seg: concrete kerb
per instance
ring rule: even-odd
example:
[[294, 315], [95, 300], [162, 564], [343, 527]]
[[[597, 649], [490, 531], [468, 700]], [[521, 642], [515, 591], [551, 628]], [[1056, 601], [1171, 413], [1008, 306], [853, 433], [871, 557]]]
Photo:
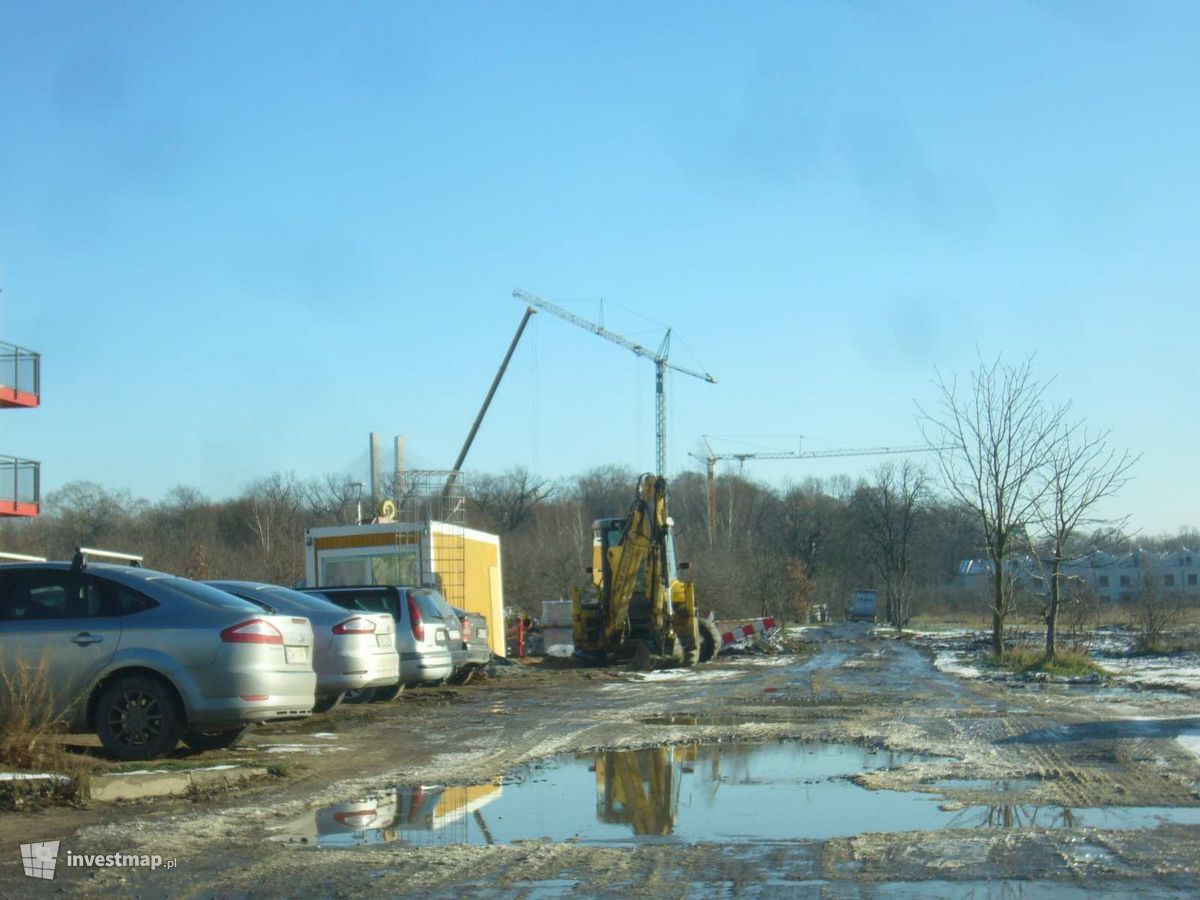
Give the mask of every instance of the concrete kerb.
[[171, 796], [181, 796], [194, 790], [203, 791], [228, 788], [250, 778], [266, 777], [268, 770], [264, 767], [219, 766], [207, 768], [156, 772], [148, 771], [94, 776], [91, 781], [90, 799], [94, 801], [114, 801], [148, 799]]

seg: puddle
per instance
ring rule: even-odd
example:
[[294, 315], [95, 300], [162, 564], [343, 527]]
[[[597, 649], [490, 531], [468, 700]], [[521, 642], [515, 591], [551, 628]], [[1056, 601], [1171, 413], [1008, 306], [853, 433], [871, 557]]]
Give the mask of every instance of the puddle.
[[1200, 824], [1200, 807], [1114, 807], [1072, 808], [1015, 804], [998, 804], [986, 806], [972, 806], [956, 811], [946, 810], [951, 819], [946, 827], [1002, 829], [1032, 827], [1052, 829], [1065, 828], [1090, 828], [1120, 830], [1139, 830], [1153, 828], [1165, 823], [1193, 825]]
[[747, 718], [729, 714], [696, 714], [674, 713], [646, 717], [639, 720], [642, 724], [657, 725], [690, 726], [737, 726], [746, 724], [753, 721]]
[[[846, 837], [865, 832], [908, 832], [951, 828], [1090, 827], [1124, 829], [1153, 827], [1164, 821], [1200, 825], [1200, 808], [1139, 808], [1071, 809], [1013, 804], [962, 807], [935, 793], [867, 790], [848, 777], [866, 771], [931, 761], [930, 757], [870, 750], [850, 745], [781, 743], [769, 745], [723, 745], [682, 746], [562, 756], [483, 785], [403, 787], [311, 812], [275, 830], [275, 839], [327, 848], [401, 842], [412, 845], [505, 844], [544, 840], [596, 843], [777, 841]], [[953, 780], [940, 783], [946, 790], [969, 789], [991, 781]]]

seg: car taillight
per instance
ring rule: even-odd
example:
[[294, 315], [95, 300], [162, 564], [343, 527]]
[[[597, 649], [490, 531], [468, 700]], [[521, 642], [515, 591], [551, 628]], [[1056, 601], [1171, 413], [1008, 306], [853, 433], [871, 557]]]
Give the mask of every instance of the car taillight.
[[352, 617], [334, 626], [332, 630], [333, 634], [337, 635], [348, 634], [370, 634], [375, 632], [376, 626], [374, 622], [363, 617]]
[[419, 641], [423, 641], [425, 636], [424, 625], [420, 611], [417, 604], [412, 596], [408, 594], [407, 601], [410, 617], [410, 622], [412, 633], [415, 639]]
[[470, 641], [472, 638], [472, 625], [469, 619], [464, 617], [461, 621], [461, 636], [464, 641]]
[[268, 622], [260, 618], [254, 618], [228, 627], [220, 633], [222, 642], [247, 643], [282, 645], [284, 641], [281, 632]]

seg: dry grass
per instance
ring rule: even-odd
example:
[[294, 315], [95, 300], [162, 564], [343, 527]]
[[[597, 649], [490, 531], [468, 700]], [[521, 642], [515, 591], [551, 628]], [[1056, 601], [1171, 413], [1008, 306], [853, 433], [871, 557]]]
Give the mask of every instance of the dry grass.
[[19, 659], [13, 672], [0, 671], [0, 770], [22, 773], [45, 773], [56, 777], [36, 780], [12, 780], [0, 782], [0, 808], [18, 808], [43, 802], [73, 802], [86, 795], [89, 778], [86, 767], [74, 756], [66, 752], [55, 737], [63, 730], [65, 714], [56, 710], [59, 705], [50, 679], [48, 659], [44, 655], [36, 666]]
[[1032, 672], [1043, 672], [1053, 675], [1076, 677], [1092, 674], [1107, 674], [1104, 669], [1097, 664], [1084, 652], [1065, 648], [1056, 649], [1053, 659], [1047, 660], [1043, 649], [1030, 646], [1018, 646], [1009, 649], [1001, 659], [990, 655], [986, 662], [992, 666], [1021, 674]]

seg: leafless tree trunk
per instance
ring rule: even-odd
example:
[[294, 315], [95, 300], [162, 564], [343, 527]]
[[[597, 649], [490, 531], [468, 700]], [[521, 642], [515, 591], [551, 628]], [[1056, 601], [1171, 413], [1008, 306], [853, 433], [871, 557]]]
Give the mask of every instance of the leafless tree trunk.
[[259, 543], [261, 565], [273, 583], [288, 584], [293, 581], [302, 554], [303, 532], [302, 500], [300, 486], [291, 472], [275, 474], [252, 484], [249, 490], [250, 508], [246, 523]]
[[885, 463], [874, 469], [874, 481], [857, 492], [863, 519], [864, 534], [869, 546], [873, 569], [884, 586], [888, 621], [892, 623], [899, 634], [911, 612], [912, 596], [911, 589], [912, 551], [915, 526], [927, 488], [927, 478], [923, 468], [910, 461], [901, 464]]
[[977, 516], [993, 569], [991, 598], [992, 650], [998, 656], [1004, 654], [1004, 625], [1012, 603], [1012, 577], [1005, 569], [1046, 486], [1038, 477], [1053, 452], [1066, 407], [1048, 407], [1044, 399], [1048, 385], [1033, 378], [1030, 360], [1015, 366], [1006, 365], [999, 356], [991, 363], [981, 360], [978, 368], [971, 373], [969, 390], [961, 388], [956, 377], [948, 381], [939, 373], [937, 380], [938, 404], [931, 414], [920, 408], [919, 424], [928, 444], [937, 451], [938, 465], [948, 491]]
[[1045, 484], [1036, 506], [1037, 517], [1047, 538], [1048, 559], [1044, 560], [1049, 574], [1049, 599], [1044, 611], [1046, 626], [1046, 658], [1054, 658], [1058, 617], [1060, 611], [1063, 585], [1062, 566], [1068, 555], [1068, 545], [1079, 528], [1105, 524], [1119, 527], [1124, 524], [1096, 516], [1094, 510], [1100, 501], [1115, 494], [1129, 479], [1129, 472], [1140, 457], [1110, 448], [1107, 442], [1109, 432], [1089, 434], [1081, 423], [1062, 425], [1045, 468]]

